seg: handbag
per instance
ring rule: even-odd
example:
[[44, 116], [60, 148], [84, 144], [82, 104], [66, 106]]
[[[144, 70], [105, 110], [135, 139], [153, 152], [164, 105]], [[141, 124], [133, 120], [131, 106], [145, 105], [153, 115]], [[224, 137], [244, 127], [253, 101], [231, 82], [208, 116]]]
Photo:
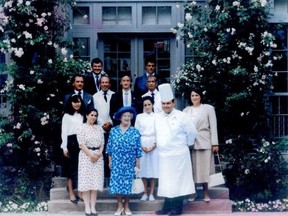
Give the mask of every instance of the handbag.
[[222, 172], [222, 166], [220, 160], [219, 153], [216, 154], [218, 161], [218, 165], [220, 169], [220, 172], [213, 174], [209, 176], [209, 180], [208, 184], [209, 188], [212, 187], [220, 185], [225, 184], [225, 180], [223, 175]]
[[139, 170], [136, 170], [135, 168], [135, 173], [134, 178], [132, 182], [132, 194], [138, 194], [144, 192], [144, 185], [142, 180], [139, 176]]

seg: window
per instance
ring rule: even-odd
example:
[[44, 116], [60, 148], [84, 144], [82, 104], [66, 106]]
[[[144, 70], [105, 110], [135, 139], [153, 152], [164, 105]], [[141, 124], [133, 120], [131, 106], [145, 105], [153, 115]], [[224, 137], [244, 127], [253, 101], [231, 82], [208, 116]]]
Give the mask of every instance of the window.
[[[8, 79], [8, 75], [6, 70], [5, 59], [5, 54], [1, 53], [0, 54], [0, 90], [3, 89], [6, 84], [6, 82]], [[1, 118], [8, 115], [10, 108], [7, 98], [7, 95], [4, 93], [0, 93], [0, 118]]]
[[115, 24], [122, 25], [128, 25], [132, 24], [132, 8], [130, 7], [103, 7], [102, 10], [102, 21], [103, 25], [117, 25]]
[[121, 74], [123, 72], [131, 72], [131, 40], [128, 38], [119, 38], [109, 37], [109, 38], [104, 36], [104, 61], [104, 71], [108, 73], [108, 74], [111, 78], [111, 84], [112, 82], [111, 88], [115, 91], [120, 91], [118, 90], [122, 88], [119, 86]]
[[84, 24], [89, 24], [89, 19], [90, 15], [89, 11], [89, 7], [73, 7], [73, 24], [79, 25]]
[[90, 50], [89, 48], [90, 42], [89, 38], [83, 38], [77, 37], [79, 38], [73, 38], [74, 46], [75, 44], [74, 52], [73, 54], [75, 58], [78, 58], [89, 61], [90, 59]]
[[273, 70], [278, 74], [273, 79], [274, 92], [270, 98], [271, 120], [272, 132], [275, 137], [279, 137], [288, 136], [288, 62], [288, 50], [287, 48], [288, 44], [287, 37], [288, 33], [284, 26], [283, 30], [279, 30], [273, 34], [276, 35], [276, 39], [277, 47], [273, 52], [282, 55], [282, 60], [273, 62]]
[[144, 6], [143, 8], [142, 6], [142, 24], [145, 25], [168, 25], [172, 24], [171, 9], [171, 7], [169, 6], [165, 6], [149, 7]]

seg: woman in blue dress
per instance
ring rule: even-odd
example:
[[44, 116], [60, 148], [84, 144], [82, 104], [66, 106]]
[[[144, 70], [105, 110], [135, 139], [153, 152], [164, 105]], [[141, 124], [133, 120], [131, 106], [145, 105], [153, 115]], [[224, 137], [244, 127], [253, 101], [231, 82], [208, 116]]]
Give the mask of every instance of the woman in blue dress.
[[[118, 207], [114, 215], [121, 215], [125, 210], [125, 215], [132, 215], [129, 206], [129, 202], [130, 196], [132, 189], [132, 182], [134, 177], [135, 171], [134, 172], [135, 167], [140, 168], [140, 159], [142, 152], [141, 147], [140, 134], [138, 130], [131, 125], [131, 121], [136, 115], [136, 111], [133, 107], [129, 106], [124, 106], [117, 111], [114, 115], [115, 120], [120, 120], [120, 125], [113, 127], [110, 132], [106, 150], [106, 154], [108, 154], [109, 164], [110, 170], [111, 170], [109, 190], [110, 194], [116, 194]], [[122, 202], [123, 196], [125, 201], [124, 204]]]

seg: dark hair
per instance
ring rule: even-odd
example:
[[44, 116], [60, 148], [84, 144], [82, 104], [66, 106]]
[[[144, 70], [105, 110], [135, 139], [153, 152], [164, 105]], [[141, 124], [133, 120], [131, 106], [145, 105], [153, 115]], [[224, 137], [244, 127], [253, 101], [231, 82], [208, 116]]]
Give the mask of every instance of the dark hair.
[[149, 100], [151, 100], [149, 101], [153, 104], [152, 105], [154, 104], [154, 99], [150, 96], [145, 96], [143, 97], [142, 98], [142, 103], [144, 103], [144, 101]]
[[147, 81], [145, 82], [148, 82], [148, 78], [154, 78], [155, 76], [155, 82], [158, 82], [158, 79], [156, 75], [154, 74], [149, 74], [147, 77]]
[[72, 105], [72, 102], [74, 102], [74, 103], [79, 101], [81, 102], [81, 106], [79, 110], [78, 109], [78, 113], [79, 113], [84, 116], [85, 112], [86, 111], [84, 102], [81, 97], [81, 96], [77, 94], [75, 94], [71, 95], [68, 99], [66, 105], [65, 103], [64, 113], [66, 113], [70, 115], [72, 115], [76, 112], [75, 111]]
[[102, 79], [102, 78], [107, 77], [109, 80], [109, 84], [111, 81], [110, 77], [106, 75], [102, 75], [100, 79], [100, 83]]
[[191, 99], [191, 95], [192, 91], [193, 91], [198, 94], [201, 98], [201, 102], [202, 104], [204, 99], [203, 90], [199, 87], [192, 87], [189, 92], [188, 97], [188, 102], [191, 106], [192, 104]]
[[103, 66], [103, 63], [101, 59], [99, 58], [94, 58], [93, 60], [92, 58], [91, 64], [91, 68], [95, 62], [95, 64], [97, 64], [101, 63], [101, 66]]
[[155, 59], [151, 57], [147, 57], [146, 59], [145, 57], [145, 66], [150, 62], [155, 64], [156, 67], [156, 60]]
[[[84, 116], [83, 122], [86, 123], [87, 122], [87, 118], [86, 115], [88, 115], [92, 112], [93, 112], [93, 111], [97, 113], [97, 117], [98, 115], [98, 110], [94, 108], [89, 108], [86, 112], [86, 114]], [[96, 120], [94, 124], [98, 123], [97, 122], [97, 120]]]
[[124, 71], [126, 72], [121, 72], [120, 77], [121, 79], [126, 76], [128, 76], [131, 82], [132, 82], [132, 78], [131, 73], [130, 71]]
[[84, 81], [84, 75], [82, 74], [74, 74], [71, 79], [71, 83], [73, 84], [75, 80], [76, 77], [82, 77]]

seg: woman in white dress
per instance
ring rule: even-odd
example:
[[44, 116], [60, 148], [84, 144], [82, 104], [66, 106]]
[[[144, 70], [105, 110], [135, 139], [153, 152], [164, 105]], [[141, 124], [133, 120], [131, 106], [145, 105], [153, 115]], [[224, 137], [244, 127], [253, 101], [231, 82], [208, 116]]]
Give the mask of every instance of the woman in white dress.
[[[192, 159], [193, 175], [195, 184], [202, 184], [203, 188], [204, 196], [204, 201], [209, 203], [210, 199], [208, 189], [209, 175], [215, 172], [214, 163], [214, 156], [212, 153], [218, 152], [218, 144], [217, 121], [214, 107], [208, 104], [202, 104], [203, 94], [201, 88], [192, 88], [189, 97], [191, 105], [182, 111], [189, 114], [198, 132], [192, 151]], [[193, 197], [188, 201], [192, 201], [197, 197]]]
[[75, 195], [74, 191], [77, 187], [78, 169], [78, 165], [79, 143], [78, 145], [76, 134], [83, 123], [84, 116], [85, 110], [85, 106], [81, 96], [77, 94], [72, 94], [68, 99], [64, 109], [64, 114], [62, 120], [61, 134], [62, 142], [61, 147], [63, 151], [64, 158], [63, 163], [63, 176], [67, 178], [67, 190], [69, 194], [70, 200], [72, 203], [77, 204], [78, 200], [80, 199], [79, 196]]
[[103, 190], [104, 178], [104, 164], [103, 157], [102, 153], [104, 148], [104, 131], [101, 126], [95, 125], [97, 118], [98, 114], [97, 110], [93, 108], [88, 111], [86, 115], [86, 123], [82, 125], [77, 136], [79, 146], [81, 150], [79, 154], [78, 182], [78, 190], [83, 192], [83, 196], [85, 207], [85, 216], [97, 216], [96, 206], [97, 190]]
[[[155, 115], [152, 110], [153, 110], [153, 104], [154, 102], [151, 96], [146, 96], [142, 98], [143, 103], [144, 111], [143, 113], [137, 115], [135, 123], [135, 126], [139, 131], [141, 135], [141, 143], [143, 152], [143, 156], [140, 159], [140, 177], [142, 178], [144, 186], [144, 193], [140, 201], [155, 201], [154, 194], [157, 178], [158, 180], [158, 151], [156, 147], [155, 134], [154, 127]], [[150, 183], [150, 191], [148, 194], [148, 180]]]

